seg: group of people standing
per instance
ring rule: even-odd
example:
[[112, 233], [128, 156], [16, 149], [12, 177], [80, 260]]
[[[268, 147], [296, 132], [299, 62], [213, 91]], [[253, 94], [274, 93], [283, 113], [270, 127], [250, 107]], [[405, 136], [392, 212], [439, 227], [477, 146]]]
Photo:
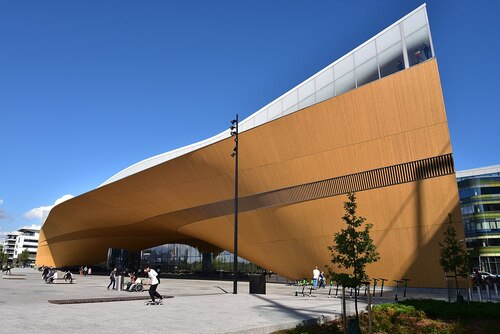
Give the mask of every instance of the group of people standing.
[[81, 266], [79, 269], [79, 272], [80, 276], [85, 276], [90, 275], [92, 274], [92, 270], [91, 267], [83, 266], [85, 267]]
[[322, 288], [320, 287], [326, 288], [325, 277], [324, 272], [322, 271], [320, 272], [317, 266], [313, 269], [313, 289]]
[[421, 47], [422, 48], [417, 48], [414, 50], [415, 54], [415, 59], [417, 63], [419, 63], [431, 58], [432, 56], [430, 47], [424, 42]]

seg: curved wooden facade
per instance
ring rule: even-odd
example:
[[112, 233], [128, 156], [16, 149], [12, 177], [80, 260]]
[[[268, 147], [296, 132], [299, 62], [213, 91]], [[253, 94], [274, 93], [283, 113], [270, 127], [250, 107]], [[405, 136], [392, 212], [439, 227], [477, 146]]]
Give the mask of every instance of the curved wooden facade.
[[[333, 233], [340, 230], [346, 191], [357, 191], [359, 213], [374, 225], [372, 235], [381, 255], [381, 260], [367, 268], [370, 276], [392, 279], [410, 278], [413, 286], [437, 287], [444, 285], [444, 274], [438, 263], [440, 243], [450, 212], [459, 232], [459, 238], [463, 238], [457, 187], [451, 156], [451, 146], [436, 60], [432, 59], [328, 100], [244, 132], [240, 134], [240, 193], [242, 206], [239, 218], [239, 256], [291, 279], [309, 277], [313, 267], [328, 265], [330, 256], [326, 246], [331, 245]], [[108, 248], [121, 248], [136, 250], [172, 242], [197, 245], [201, 241], [231, 251], [233, 246], [233, 216], [231, 208], [234, 188], [234, 160], [229, 156], [235, 143], [229, 138], [83, 194], [53, 208], [41, 231], [36, 264], [57, 266], [97, 263], [105, 260]]]

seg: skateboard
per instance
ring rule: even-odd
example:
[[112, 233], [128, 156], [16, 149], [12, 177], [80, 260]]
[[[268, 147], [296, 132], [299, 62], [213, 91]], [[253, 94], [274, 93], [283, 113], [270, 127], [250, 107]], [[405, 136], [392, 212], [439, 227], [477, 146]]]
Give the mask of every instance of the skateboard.
[[145, 305], [162, 305], [163, 301], [161, 300], [156, 301], [154, 302], [150, 300], [151, 301], [147, 301]]

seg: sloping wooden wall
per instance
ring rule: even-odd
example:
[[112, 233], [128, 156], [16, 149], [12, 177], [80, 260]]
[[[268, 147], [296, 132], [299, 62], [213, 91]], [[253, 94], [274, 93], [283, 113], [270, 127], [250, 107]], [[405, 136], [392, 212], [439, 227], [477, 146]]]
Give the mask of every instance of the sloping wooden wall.
[[[307, 183], [451, 153], [451, 146], [436, 59], [426, 62], [240, 134], [240, 196], [252, 195]], [[172, 212], [231, 199], [234, 191], [234, 161], [230, 156], [234, 142], [229, 138], [74, 198], [55, 207], [42, 228], [37, 259], [37, 265], [67, 265], [104, 261], [109, 247], [139, 249], [170, 242], [193, 242], [198, 239], [227, 250], [232, 251], [233, 215], [225, 215], [198, 220], [192, 217], [167, 215]], [[453, 215], [461, 239], [463, 235], [455, 176], [451, 174], [418, 181], [358, 192], [359, 213], [374, 224], [373, 236], [381, 255], [381, 261], [368, 268], [370, 276], [392, 279], [411, 278], [413, 286], [444, 286], [444, 274], [438, 265], [439, 245], [449, 212]], [[315, 200], [252, 210], [240, 214], [240, 256], [268, 269], [290, 278], [310, 277], [313, 266], [322, 267], [330, 262], [327, 247], [331, 242], [333, 233], [339, 230], [346, 196], [333, 196]]]

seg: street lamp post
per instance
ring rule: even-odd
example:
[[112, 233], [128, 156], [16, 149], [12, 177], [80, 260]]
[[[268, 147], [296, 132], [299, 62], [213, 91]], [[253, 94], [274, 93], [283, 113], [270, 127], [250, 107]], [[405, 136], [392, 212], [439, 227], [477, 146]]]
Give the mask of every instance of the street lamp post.
[[235, 185], [234, 208], [234, 242], [233, 275], [233, 294], [237, 294], [238, 268], [237, 269], [238, 263], [238, 159], [239, 155], [238, 146], [238, 114], [236, 114], [236, 118], [231, 121], [230, 132], [231, 136], [234, 136], [235, 146], [231, 155], [235, 160]]

